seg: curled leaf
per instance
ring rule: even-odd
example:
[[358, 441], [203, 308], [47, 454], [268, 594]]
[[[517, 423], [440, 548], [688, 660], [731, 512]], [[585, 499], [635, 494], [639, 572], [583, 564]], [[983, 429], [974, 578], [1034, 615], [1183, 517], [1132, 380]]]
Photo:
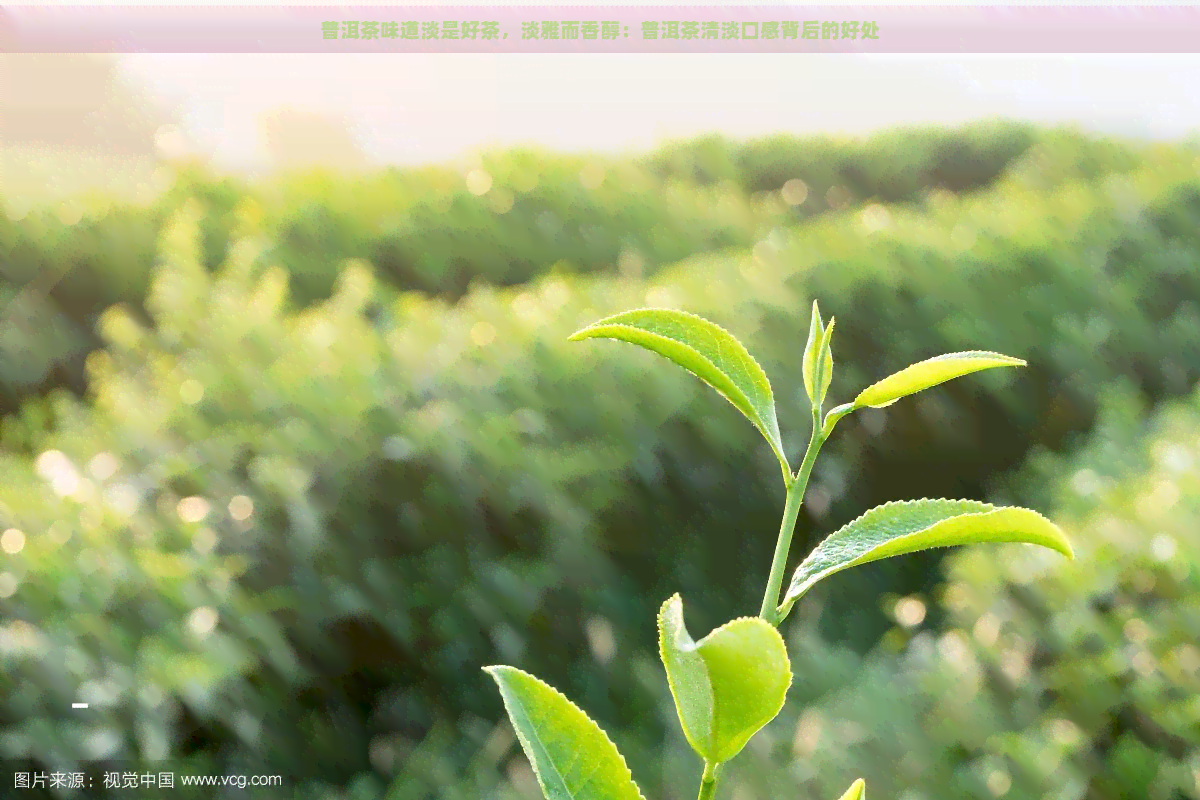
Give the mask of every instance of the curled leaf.
[[698, 642], [693, 641], [684, 624], [682, 599], [677, 593], [662, 606], [659, 616], [660, 652], [685, 736], [695, 751], [709, 763], [720, 764], [735, 756], [753, 735], [777, 715], [782, 708], [792, 677], [786, 646], [777, 630], [760, 618], [739, 618], [719, 627]]
[[981, 370], [998, 367], [1025, 366], [1024, 360], [992, 352], [982, 351], [968, 351], [942, 355], [916, 363], [873, 384], [861, 391], [854, 401], [855, 407], [884, 407], [905, 396], [910, 395], [958, 377]]
[[742, 344], [728, 332], [708, 320], [682, 311], [663, 309], [640, 309], [620, 313], [601, 320], [573, 334], [569, 339], [575, 341], [590, 338], [609, 338], [636, 344], [674, 361], [713, 387], [743, 413], [767, 439], [786, 473], [791, 473], [783, 451], [772, 390], [766, 374]]
[[484, 668], [497, 682], [507, 711], [521, 745], [534, 771], [541, 789], [547, 800], [644, 800], [617, 748], [599, 726], [562, 694], [534, 676], [510, 666], [492, 666]]
[[835, 532], [822, 541], [797, 568], [779, 610], [785, 615], [798, 598], [821, 579], [847, 568], [889, 557], [940, 547], [989, 542], [1023, 542], [1049, 547], [1073, 559], [1071, 546], [1062, 531], [1046, 518], [1028, 509], [1013, 507], [996, 507], [986, 503], [964, 500], [925, 500], [892, 502], [875, 508]]

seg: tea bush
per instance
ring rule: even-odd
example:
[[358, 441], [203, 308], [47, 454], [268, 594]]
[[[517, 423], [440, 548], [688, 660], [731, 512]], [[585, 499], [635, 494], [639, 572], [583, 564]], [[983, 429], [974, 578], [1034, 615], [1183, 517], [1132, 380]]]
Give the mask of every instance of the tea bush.
[[[358, 177], [314, 171], [286, 175], [253, 187], [185, 165], [167, 191], [147, 208], [100, 197], [84, 198], [82, 219], [64, 221], [56, 211], [36, 210], [17, 222], [0, 215], [0, 286], [46, 285], [45, 293], [16, 302], [9, 313], [41, 315], [45, 322], [30, 327], [29, 342], [4, 343], [0, 365], [1, 413], [13, 410], [22, 398], [66, 386], [82, 392], [82, 359], [100, 342], [93, 331], [97, 315], [116, 301], [140, 305], [148, 286], [158, 234], [168, 218], [189, 198], [204, 202], [202, 262], [211, 270], [220, 265], [235, 234], [236, 211], [245, 200], [255, 202], [274, 243], [263, 255], [264, 265], [279, 264], [291, 273], [292, 300], [302, 306], [330, 295], [340, 262], [348, 257], [369, 260], [383, 284], [459, 298], [474, 279], [505, 285], [523, 282], [552, 270], [644, 274], [695, 253], [727, 246], [749, 246], [774, 226], [829, 209], [824, 197], [835, 186], [839, 208], [874, 196], [913, 201], [931, 185], [971, 188], [985, 185], [1028, 148], [1036, 135], [1024, 126], [1001, 123], [946, 132], [918, 130], [850, 143], [798, 138], [721, 143], [735, 165], [722, 183], [710, 181], [687, 161], [710, 147], [706, 139], [678, 144], [642, 158], [563, 156], [518, 149], [488, 155], [475, 164], [392, 170]], [[1051, 131], [1041, 136], [1047, 143], [1068, 138], [1073, 159], [1098, 147], [1079, 135]], [[812, 185], [796, 207], [787, 206], [778, 191], [789, 179]], [[1125, 147], [1124, 160], [1135, 159], [1135, 148]]]

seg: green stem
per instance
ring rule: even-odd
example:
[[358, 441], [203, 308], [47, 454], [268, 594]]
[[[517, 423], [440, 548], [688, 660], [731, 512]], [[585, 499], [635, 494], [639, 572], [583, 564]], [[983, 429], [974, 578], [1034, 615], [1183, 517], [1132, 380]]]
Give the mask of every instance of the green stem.
[[715, 791], [717, 783], [717, 765], [710, 762], [706, 762], [699, 791], [698, 800], [711, 800], [715, 795]]
[[828, 433], [822, 429], [819, 410], [814, 408], [812, 435], [802, 463], [795, 477], [788, 486], [784, 512], [770, 573], [759, 616], [776, 627], [780, 621], [777, 608], [785, 570], [795, 525], [810, 475], [818, 453]]

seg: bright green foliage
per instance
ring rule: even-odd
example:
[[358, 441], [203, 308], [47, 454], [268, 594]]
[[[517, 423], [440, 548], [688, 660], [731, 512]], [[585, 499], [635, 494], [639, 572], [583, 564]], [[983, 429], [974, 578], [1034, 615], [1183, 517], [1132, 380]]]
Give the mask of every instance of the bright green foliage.
[[492, 666], [484, 669], [497, 681], [508, 714], [547, 800], [643, 800], [627, 766], [616, 747], [599, 726], [557, 690], [532, 675], [508, 666]]
[[[1014, 547], [1011, 565], [984, 547], [952, 556], [972, 564], [937, 609], [938, 552], [874, 562], [817, 585], [795, 608], [784, 631], [795, 676], [787, 706], [723, 772], [720, 795], [829, 800], [860, 774], [881, 798], [994, 800], [986, 779], [1007, 770], [1014, 784], [1002, 800], [1041, 800], [1044, 745], [1078, 748], [1052, 783], [1065, 797], [1092, 781], [1114, 798], [1150, 764], [1162, 772], [1149, 797], [1169, 780], [1188, 798], [1197, 743], [1188, 699], [1199, 694], [1187, 644], [1197, 642], [1193, 491], [1173, 471], [1175, 445], [1196, 456], [1191, 422], [1170, 433], [1162, 463], [1126, 474], [1107, 470], [1150, 445], [1115, 436], [1086, 461], [1064, 462], [1062, 490], [1002, 480], [1033, 449], [1059, 450], [1093, 426], [1096, 395], [1119, 375], [1136, 375], [1139, 394], [1152, 403], [1190, 390], [1200, 372], [1200, 191], [1191, 147], [1164, 143], [1113, 150], [1081, 135], [1041, 134], [1026, 159], [982, 193], [924, 192], [967, 172], [988, 183], [987, 149], [938, 132], [928, 147], [911, 136], [865, 141], [866, 175], [832, 143], [810, 161], [745, 162], [762, 187], [802, 166], [810, 200], [788, 212], [798, 220], [819, 210], [828, 184], [885, 202], [890, 225], [867, 230], [861, 207], [779, 230], [744, 248], [714, 252], [617, 280], [548, 274], [554, 237], [516, 231], [505, 254], [536, 279], [507, 291], [477, 285], [456, 303], [380, 292], [356, 306], [366, 271], [381, 285], [408, 285], [369, 253], [336, 301], [307, 307], [288, 287], [331, 285], [354, 238], [321, 234], [370, 206], [367, 243], [388, 239], [388, 203], [332, 178], [294, 199], [264, 199], [266, 245], [278, 246], [284, 222], [305, 221], [311, 235], [249, 265], [245, 278], [219, 275], [232, 221], [217, 198], [202, 222], [199, 270], [154, 245], [163, 220], [130, 211], [66, 227], [51, 214], [0, 220], [0, 255], [21, 279], [73, 269], [47, 296], [83, 332], [84, 348], [50, 372], [32, 361], [55, 319], [38, 315], [7, 363], [45, 383], [8, 385], [4, 402], [68, 383], [88, 396], [55, 395], [4, 417], [0, 528], [26, 531], [24, 549], [0, 554], [0, 623], [0, 702], [5, 753], [51, 769], [116, 741], [115, 759], [162, 751], [181, 760], [180, 743], [196, 732], [206, 744], [186, 759], [192, 773], [227, 771], [260, 752], [273, 773], [313, 776], [296, 800], [341, 797], [362, 775], [387, 784], [389, 800], [517, 800], [526, 796], [505, 767], [519, 747], [498, 728], [502, 700], [478, 666], [517, 663], [578, 699], [614, 736], [649, 797], [675, 796], [695, 779], [696, 758], [679, 729], [648, 627], [661, 599], [680, 589], [696, 621], [745, 605], [767, 571], [782, 492], [759, 436], [693, 377], [617, 348], [566, 344], [567, 335], [612, 309], [657, 305], [687, 308], [737, 332], [770, 376], [787, 454], [802, 450], [811, 404], [803, 389], [798, 331], [816, 296], [838, 310], [839, 371], [829, 392], [836, 401], [927, 355], [983, 346], [1025, 357], [1034, 368], [947, 383], [903, 403], [850, 416], [823, 450], [795, 531], [799, 554], [864, 509], [898, 497], [996, 497], [995, 502], [1053, 509], [1079, 554], [1070, 564], [1040, 548]], [[931, 610], [925, 626], [890, 632], [882, 644], [911, 652], [859, 662], [889, 625], [890, 594], [921, 596]], [[1062, 738], [1051, 682], [1060, 670], [1073, 682], [1081, 742]], [[63, 687], [112, 680], [119, 693], [82, 723]], [[148, 277], [178, 280], [181, 305], [142, 315]], [[488, 243], [450, 236], [431, 262], [455, 257], [467, 277]], [[52, 481], [35, 467], [45, 452], [63, 452], [81, 482], [69, 497], [70, 471]], [[1149, 672], [1122, 628], [1136, 616], [1151, 628], [1140, 646], [1171, 672]], [[1135, 499], [1176, 480], [1180, 501], [1149, 517]], [[105, 339], [87, 344], [96, 314], [128, 290], [130, 310], [102, 317]], [[198, 605], [219, 611], [216, 629], [196, 642], [189, 623]], [[198, 494], [213, 504], [202, 523], [180, 520], [177, 503]], [[1080, 619], [1094, 634], [1055, 645], [1047, 670], [1042, 646]], [[592, 625], [612, 631], [616, 653], [605, 663], [590, 646]], [[1160, 562], [1151, 546], [1164, 531], [1177, 543], [1172, 561]], [[254, 499], [250, 518], [230, 518], [226, 505], [237, 495]], [[121, 467], [102, 481], [89, 466], [107, 452]], [[1020, 769], [987, 743], [1010, 733]], [[739, 207], [736, 194], [716, 183], [706, 203]], [[964, 640], [981, 665], [964, 673], [953, 657]], [[1024, 608], [1031, 591], [1057, 610], [1052, 616]], [[1030, 665], [1016, 696], [1004, 669]], [[1118, 492], [1078, 494], [1092, 484], [1089, 469]], [[943, 679], [917, 669], [927, 659], [945, 659]], [[1083, 539], [1103, 530], [1096, 557], [1087, 559]], [[1142, 715], [1181, 738], [1159, 739]], [[428, 210], [430, 238], [446, 218]], [[975, 640], [999, 619], [999, 638]]]
[[815, 387], [817, 383], [816, 379], [821, 353], [821, 346], [825, 327], [819, 311], [818, 302], [814, 299], [809, 333], [803, 356], [802, 375], [806, 393], [814, 405], [819, 404]]
[[912, 365], [862, 390], [853, 402], [856, 407], [883, 408], [904, 397], [964, 375], [986, 369], [1005, 366], [1026, 366], [1026, 361], [995, 353], [980, 351], [970, 351], [941, 355]]
[[839, 800], [866, 800], [865, 784], [864, 780], [860, 778], [853, 783], [842, 796]]
[[831, 341], [835, 320], [831, 319], [827, 327], [820, 316], [817, 300], [814, 300], [808, 341], [804, 350], [802, 373], [806, 392], [814, 408], [819, 409], [824, 400], [833, 376], [833, 362], [831, 350]]
[[[695, 644], [684, 625], [682, 600], [676, 593], [659, 612], [660, 652], [686, 737], [706, 765], [699, 796], [704, 800], [716, 790], [712, 768], [732, 758], [781, 708], [792, 677], [785, 647], [775, 628], [801, 596], [820, 579], [847, 568], [893, 556], [953, 545], [989, 542], [1021, 542], [1039, 544], [1072, 556], [1069, 542], [1051, 522], [1035, 512], [1018, 508], [999, 508], [975, 501], [926, 500], [886, 504], [873, 510], [826, 538], [799, 567], [779, 608], [773, 612], [797, 514], [815, 459], [831, 428], [814, 431], [800, 471], [793, 477], [782, 454], [771, 386], [764, 372], [732, 335], [705, 319], [680, 311], [645, 309], [616, 314], [574, 334], [570, 339], [612, 338], [638, 344], [673, 360], [715, 388], [741, 410], [771, 442], [783, 466], [788, 497], [761, 618], [734, 620]], [[999, 354], [971, 351], [922, 362], [868, 388], [854, 404], [884, 407], [904, 396], [981, 369], [1025, 363]], [[833, 375], [831, 344], [834, 319], [825, 327], [815, 301], [802, 368], [805, 386], [812, 402], [815, 422]], [[853, 406], [842, 406], [830, 415], [834, 421]]]
[[1021, 508], [998, 508], [986, 503], [963, 500], [919, 500], [892, 502], [873, 509], [829, 536], [798, 566], [783, 600], [781, 611], [785, 611], [818, 581], [844, 569], [889, 557], [934, 548], [988, 542], [1023, 542], [1051, 548], [1072, 558], [1071, 546], [1062, 532], [1050, 521], [1033, 511]]
[[709, 764], [720, 764], [734, 757], [754, 734], [775, 717], [783, 705], [792, 677], [785, 643], [776, 629], [759, 618], [739, 618], [719, 627], [698, 642], [693, 641], [684, 624], [682, 599], [676, 595], [664, 603], [659, 614], [659, 648], [684, 733], [695, 751]]
[[636, 344], [664, 356], [696, 375], [723, 395], [749, 419], [769, 442], [786, 474], [790, 471], [782, 446], [771, 386], [766, 374], [742, 344], [722, 328], [693, 314], [669, 309], [642, 309], [620, 313], [601, 320], [571, 336], [572, 342], [589, 338], [611, 338]]
[[815, 379], [817, 393], [816, 404], [818, 408], [823, 403], [833, 378], [832, 338], [836, 320], [831, 318], [822, 335], [816, 381]]

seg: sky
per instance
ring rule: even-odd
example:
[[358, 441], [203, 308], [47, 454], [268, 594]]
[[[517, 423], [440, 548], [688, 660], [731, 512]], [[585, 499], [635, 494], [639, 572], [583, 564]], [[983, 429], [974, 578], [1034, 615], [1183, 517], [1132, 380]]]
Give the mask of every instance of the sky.
[[121, 74], [175, 109], [190, 140], [224, 167], [252, 169], [262, 159], [257, 122], [266, 111], [283, 106], [330, 114], [347, 120], [360, 146], [375, 162], [402, 164], [441, 162], [480, 147], [534, 144], [567, 151], [644, 151], [664, 139], [718, 132], [746, 138], [778, 132], [861, 134], [898, 125], [955, 124], [996, 116], [1051, 123], [1074, 123], [1095, 131], [1174, 139], [1200, 129], [1200, 55], [1125, 55], [689, 54], [487, 54], [175, 55], [133, 54], [120, 57]]

